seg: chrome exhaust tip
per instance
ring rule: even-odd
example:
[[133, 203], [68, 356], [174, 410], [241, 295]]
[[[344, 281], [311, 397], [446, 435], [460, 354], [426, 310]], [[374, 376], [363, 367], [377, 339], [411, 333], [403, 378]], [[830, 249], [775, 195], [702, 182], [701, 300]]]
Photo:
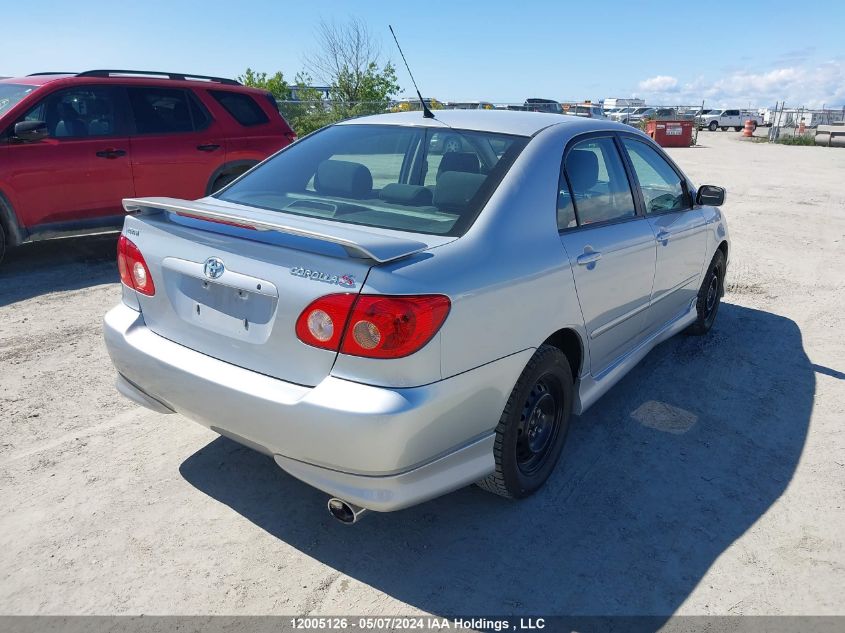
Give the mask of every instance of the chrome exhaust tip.
[[349, 525], [356, 523], [363, 514], [367, 512], [367, 509], [360, 507], [337, 498], [330, 498], [328, 501], [328, 509], [333, 517], [342, 523]]

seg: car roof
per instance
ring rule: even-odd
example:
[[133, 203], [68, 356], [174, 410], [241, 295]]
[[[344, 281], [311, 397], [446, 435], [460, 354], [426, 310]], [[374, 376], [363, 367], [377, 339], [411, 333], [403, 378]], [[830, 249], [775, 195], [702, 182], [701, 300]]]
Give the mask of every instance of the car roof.
[[23, 77], [9, 77], [0, 79], [0, 83], [23, 85], [39, 86], [53, 81], [71, 76], [70, 74], [60, 74], [27, 76]]
[[416, 111], [375, 115], [351, 119], [339, 124], [344, 125], [369, 124], [420, 127], [438, 127], [490, 132], [523, 136], [531, 136], [552, 125], [574, 125], [575, 117], [567, 117], [562, 114], [503, 110], [434, 110], [435, 119], [425, 118], [421, 111]]
[[72, 85], [79, 83], [92, 84], [98, 84], [119, 83], [125, 85], [152, 85], [158, 87], [176, 87], [180, 88], [191, 87], [206, 88], [216, 90], [232, 90], [241, 92], [262, 93], [267, 93], [267, 90], [245, 86], [239, 83], [223, 83], [198, 79], [171, 79], [161, 76], [139, 74], [135, 75], [121, 75], [117, 74], [108, 76], [79, 76], [75, 73], [57, 73], [48, 74], [39, 74], [20, 77], [11, 77], [0, 80], [0, 84], [11, 84], [35, 86], [42, 86], [49, 83], [60, 81], [65, 84]]

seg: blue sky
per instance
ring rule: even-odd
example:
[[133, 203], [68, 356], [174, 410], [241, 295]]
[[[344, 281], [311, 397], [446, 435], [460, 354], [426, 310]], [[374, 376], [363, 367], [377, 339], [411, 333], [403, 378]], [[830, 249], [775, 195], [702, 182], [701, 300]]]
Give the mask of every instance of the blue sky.
[[[834, 35], [818, 36], [820, 24], [845, 24], [845, 2], [807, 3], [747, 0], [740, 2], [599, 0], [590, 2], [528, 1], [441, 2], [437, 0], [395, 0], [391, 2], [271, 1], [87, 1], [69, 6], [66, 1], [41, 0], [37, 3], [13, 3], [4, 8], [4, 24], [22, 27], [4, 29], [0, 75], [18, 75], [39, 71], [115, 67], [236, 76], [248, 66], [265, 71], [281, 70], [291, 79], [314, 46], [315, 27], [321, 18], [343, 20], [351, 15], [361, 18], [381, 40], [384, 57], [399, 62], [386, 24], [394, 25], [424, 94], [443, 100], [484, 100], [518, 103], [531, 96], [568, 100], [639, 95], [652, 103], [694, 103], [706, 99], [711, 105], [771, 105], [777, 100], [814, 107], [845, 104], [845, 43]], [[397, 70], [406, 95], [412, 90], [406, 71], [400, 66]]]

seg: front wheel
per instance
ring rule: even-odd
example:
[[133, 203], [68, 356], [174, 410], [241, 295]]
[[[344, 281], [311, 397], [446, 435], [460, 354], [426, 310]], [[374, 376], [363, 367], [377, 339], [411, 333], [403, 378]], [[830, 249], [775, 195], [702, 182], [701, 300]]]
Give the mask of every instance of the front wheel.
[[714, 121], [709, 124], [708, 128], [711, 132], [715, 132], [717, 130], [718, 126], [718, 124]]
[[696, 335], [705, 335], [712, 327], [717, 315], [723, 293], [726, 263], [724, 254], [721, 249], [717, 249], [711, 262], [698, 293], [696, 301], [697, 320], [685, 331], [689, 334]]
[[739, 132], [743, 130], [743, 127], [741, 126], [734, 126], [734, 130], [737, 132]]
[[535, 353], [525, 368], [510, 395], [496, 429], [494, 449], [495, 472], [476, 484], [481, 488], [507, 498], [524, 498], [536, 492], [546, 481], [557, 463], [567, 436], [574, 392], [572, 373], [567, 357], [557, 348], [543, 344]]
[[726, 126], [724, 126], [720, 128], [723, 132], [728, 130], [728, 127]]

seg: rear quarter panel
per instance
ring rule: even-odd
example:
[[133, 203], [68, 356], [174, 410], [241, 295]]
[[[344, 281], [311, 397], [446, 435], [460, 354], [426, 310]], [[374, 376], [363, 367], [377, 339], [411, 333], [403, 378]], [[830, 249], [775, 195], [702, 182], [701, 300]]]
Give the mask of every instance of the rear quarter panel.
[[[249, 94], [269, 117], [269, 122], [251, 126], [244, 126], [238, 123], [214, 97], [206, 90], [197, 90], [197, 95], [209, 110], [225, 136], [226, 140], [226, 163], [245, 160], [259, 162], [291, 143], [291, 129], [276, 111], [271, 111], [269, 104], [260, 92], [249, 92], [242, 90], [232, 91], [242, 94]], [[215, 90], [224, 90], [215, 85]]]

